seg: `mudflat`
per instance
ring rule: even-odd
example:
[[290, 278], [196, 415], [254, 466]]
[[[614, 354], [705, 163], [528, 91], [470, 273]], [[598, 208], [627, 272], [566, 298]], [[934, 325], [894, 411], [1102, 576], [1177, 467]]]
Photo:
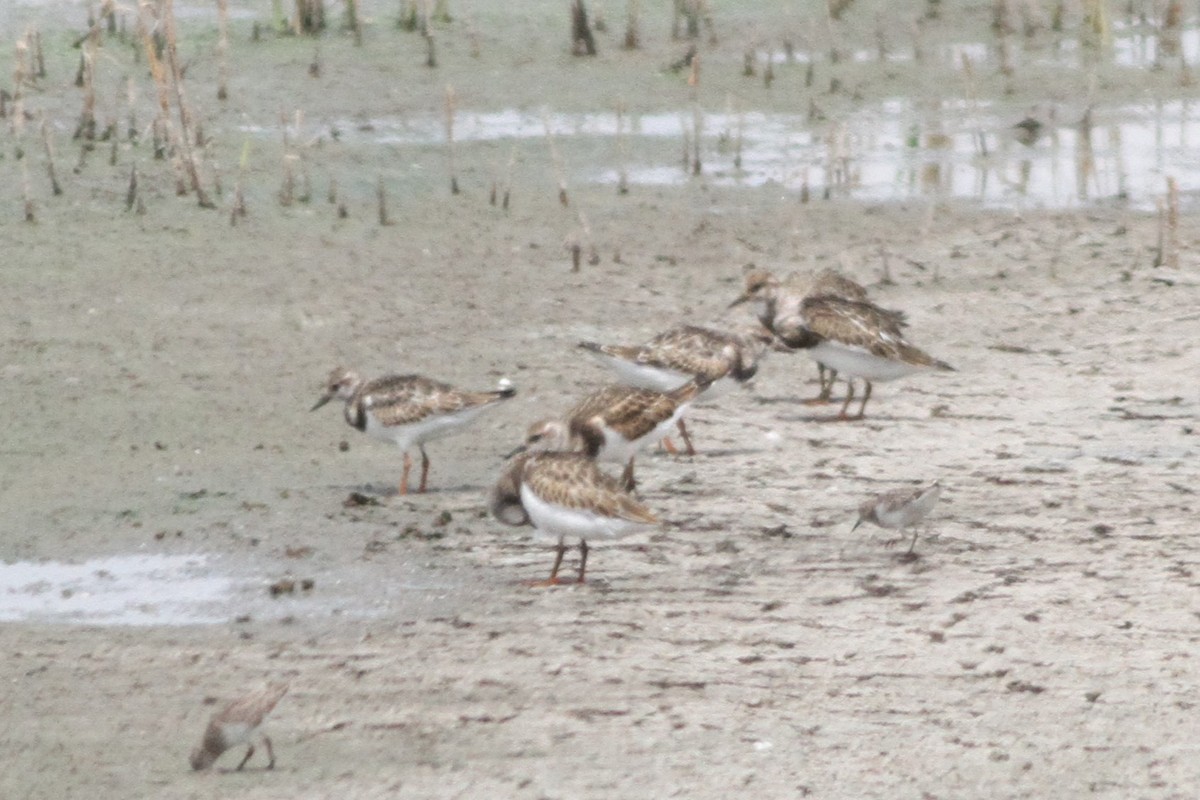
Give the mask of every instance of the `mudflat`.
[[[0, 449], [0, 551], [4, 581], [0, 797], [21, 798], [518, 797], [522, 798], [769, 797], [1194, 797], [1199, 786], [1196, 537], [1200, 288], [1187, 193], [1173, 230], [1179, 266], [1163, 267], [1154, 197], [988, 203], [941, 192], [943, 180], [886, 202], [857, 195], [851, 148], [846, 181], [801, 164], [781, 179], [739, 180], [732, 146], [714, 125], [700, 128], [700, 173], [677, 162], [694, 114], [796, 115], [820, 142], [858, 105], [894, 97], [976, 99], [1015, 124], [1037, 103], [1103, 110], [1145, 96], [1172, 102], [1188, 95], [1176, 64], [1157, 71], [1103, 59], [1062, 70], [1038, 59], [1083, 29], [1082, 11], [1007, 38], [1015, 69], [1003, 73], [990, 8], [941, 2], [937, 16], [859, 0], [834, 20], [784, 3], [711, 8], [712, 28], [700, 23], [698, 85], [670, 69], [690, 43], [672, 38], [670, 8], [641, 7], [641, 49], [622, 50], [626, 4], [591, 4], [606, 22], [595, 59], [570, 56], [568, 4], [530, 3], [510, 12], [455, 3], [432, 25], [438, 67], [426, 68], [427, 40], [395, 26], [396, 4], [362, 4], [363, 44], [339, 29], [340, 8], [320, 38], [276, 35], [265, 4], [232, 4], [228, 100], [217, 101], [217, 17], [207, 5], [176, 7], [188, 102], [205, 135], [200, 174], [217, 207], [203, 210], [149, 143], [157, 96], [133, 34], [105, 36], [94, 58], [97, 119], [117, 122], [118, 137], [84, 152], [72, 137], [83, 97], [74, 83], [83, 11], [49, 3], [0, 13], [8, 42], [40, 30], [48, 73], [24, 93], [25, 129], [3, 126], [3, 405], [9, 415]], [[641, 496], [666, 522], [652, 533], [593, 549], [586, 585], [529, 588], [550, 569], [549, 548], [485, 515], [484, 495], [530, 421], [561, 411], [612, 377], [574, 346], [579, 339], [635, 343], [685, 321], [733, 327], [753, 321], [745, 307], [730, 309], [747, 262], [782, 273], [836, 267], [868, 286], [878, 304], [907, 311], [911, 341], [958, 369], [878, 384], [863, 421], [829, 422], [838, 407], [802, 403], [816, 393], [816, 367], [805, 353], [771, 353], [750, 388], [698, 406], [689, 417], [696, 457], [649, 451], [638, 460]], [[460, 434], [431, 444], [430, 492], [399, 497], [400, 452], [345, 425], [338, 402], [309, 413], [336, 365], [373, 375], [412, 371], [478, 390], [510, 378], [519, 394]], [[203, 774], [187, 767], [210, 714], [231, 698], [280, 680], [291, 688], [267, 721], [277, 768], [258, 755], [238, 774], [234, 753]], [[854, 524], [860, 502], [876, 493], [937, 479], [945, 487], [908, 561], [883, 544], [894, 532]], [[481, 135], [477, 115], [514, 115], [548, 123], [556, 138]], [[622, 105], [628, 136], [561, 130], [558, 114], [614, 121]], [[638, 115], [678, 113], [678, 136], [638, 134]], [[45, 118], [64, 194], [51, 195], [39, 125]], [[453, 159], [441, 128], [449, 84], [458, 118]], [[878, 30], [888, 46], [882, 57], [830, 59], [827, 35], [848, 53], [878, 50]], [[984, 41], [968, 75], [945, 47]], [[657, 162], [679, 174], [655, 183], [635, 168]], [[142, 211], [124, 205], [135, 166]], [[612, 179], [625, 163], [632, 178], [624, 195]], [[238, 186], [248, 213], [230, 223]], [[35, 220], [22, 221], [26, 180]]]

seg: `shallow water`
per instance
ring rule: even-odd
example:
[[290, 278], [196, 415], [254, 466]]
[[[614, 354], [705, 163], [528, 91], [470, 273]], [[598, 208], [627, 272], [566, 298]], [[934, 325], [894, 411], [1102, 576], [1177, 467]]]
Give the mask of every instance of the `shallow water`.
[[[286, 617], [316, 619], [336, 617], [360, 619], [388, 615], [405, 619], [442, 614], [454, 603], [448, 603], [448, 596], [464, 594], [461, 582], [411, 564], [389, 564], [386, 570], [352, 567], [318, 575], [309, 591], [300, 587], [300, 580], [281, 565], [265, 565], [257, 574], [210, 556], [125, 554], [74, 563], [47, 561], [0, 564], [0, 621], [40, 622], [97, 625], [201, 625]], [[294, 590], [274, 597], [269, 590], [270, 584], [284, 576], [294, 581]]]
[[[924, 102], [898, 97], [859, 109], [836, 122], [814, 122], [800, 114], [763, 113], [700, 113], [702, 179], [722, 186], [771, 186], [812, 197], [833, 196], [873, 202], [966, 199], [991, 207], [1060, 209], [1107, 201], [1149, 211], [1166, 192], [1166, 177], [1176, 178], [1186, 206], [1200, 185], [1200, 156], [1194, 146], [1200, 107], [1187, 101], [1150, 103], [1083, 112], [1052, 109], [1031, 118], [1004, 104], [957, 99]], [[511, 109], [493, 112], [460, 111], [456, 117], [455, 138], [461, 148], [509, 143], [527, 150], [542, 148], [548, 132], [561, 143], [571, 166], [571, 143], [610, 156], [598, 166], [574, 166], [572, 180], [616, 185], [623, 171], [628, 185], [656, 186], [677, 185], [696, 179], [694, 167], [683, 163], [681, 142], [697, 130], [697, 114], [683, 110], [631, 115], [620, 124], [615, 113], [570, 114], [526, 112]], [[427, 150], [445, 142], [444, 120], [440, 114], [335, 121], [328, 130], [346, 144]], [[1033, 135], [1016, 125], [1024, 119], [1035, 119], [1039, 127]], [[246, 126], [244, 132], [276, 136], [272, 128]]]

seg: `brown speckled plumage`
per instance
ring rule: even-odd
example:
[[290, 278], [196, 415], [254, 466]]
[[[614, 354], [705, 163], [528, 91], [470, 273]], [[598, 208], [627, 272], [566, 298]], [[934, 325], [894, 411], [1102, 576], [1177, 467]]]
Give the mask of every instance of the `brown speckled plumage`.
[[[593, 459], [584, 453], [556, 451], [526, 451], [510, 459], [489, 494], [489, 510], [502, 523], [515, 526], [531, 524], [544, 534], [557, 539], [555, 560], [547, 583], [558, 583], [557, 575], [566, 549], [564, 538], [568, 533], [579, 538], [581, 557], [578, 575], [580, 583], [584, 580], [588, 551], [587, 539], [593, 533], [606, 539], [659, 522], [658, 518], [617, 481], [602, 471]], [[533, 511], [526, 507], [521, 490], [528, 494]], [[540, 522], [535, 515], [538, 505], [542, 505]], [[571, 512], [578, 513], [572, 522], [565, 520]]]
[[415, 445], [423, 458], [419, 492], [425, 491], [430, 461], [424, 449], [424, 442], [447, 435], [468, 422], [479, 412], [515, 395], [515, 389], [505, 384], [495, 391], [465, 391], [419, 375], [391, 375], [367, 381], [354, 371], [340, 367], [332, 371], [326, 382], [324, 393], [311, 409], [316, 410], [335, 398], [345, 401], [344, 415], [348, 424], [381, 439], [393, 441], [404, 451], [404, 467], [399, 489], [401, 494], [407, 494], [411, 457], [408, 451]]
[[642, 345], [628, 346], [582, 342], [578, 345], [584, 349], [636, 364], [666, 369], [701, 377], [712, 383], [728, 376], [740, 381], [750, 380], [757, 370], [759, 360], [774, 338], [765, 328], [759, 333], [741, 334], [688, 325], [663, 332]]
[[805, 298], [801, 307], [805, 328], [819, 340], [830, 340], [867, 351], [878, 357], [924, 367], [953, 370], [951, 366], [934, 358], [907, 341], [892, 313], [866, 302], [860, 302], [829, 296]]

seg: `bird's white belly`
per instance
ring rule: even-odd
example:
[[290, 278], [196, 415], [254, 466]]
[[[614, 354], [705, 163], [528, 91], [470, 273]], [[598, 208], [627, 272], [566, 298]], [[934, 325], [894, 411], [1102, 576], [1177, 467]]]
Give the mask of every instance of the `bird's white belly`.
[[223, 742], [226, 748], [232, 747], [247, 742], [256, 729], [256, 726], [251, 726], [245, 723], [229, 722], [225, 722], [221, 727], [221, 733]]
[[657, 366], [641, 364], [610, 356], [602, 355], [601, 357], [608, 366], [616, 372], [621, 382], [626, 385], [663, 392], [670, 392], [682, 386], [691, 380], [693, 376], [688, 373]]
[[659, 424], [645, 436], [634, 440], [628, 440], [617, 431], [606, 426], [602, 426], [605, 442], [597, 457], [599, 460], [624, 464], [636, 455], [639, 451], [656, 443], [670, 434], [675, 428], [679, 419], [683, 417], [687, 404], [677, 409], [673, 415]]
[[873, 381], [891, 381], [920, 371], [920, 367], [914, 365], [877, 356], [860, 348], [852, 347], [829, 341], [823, 341], [808, 351], [817, 362], [846, 375]]
[[556, 542], [567, 538], [588, 540], [599, 539], [615, 539], [633, 532], [643, 526], [637, 523], [617, 517], [609, 517], [592, 510], [566, 508], [543, 500], [523, 484], [520, 490], [522, 505], [541, 538], [551, 539]]
[[394, 442], [402, 449], [406, 451], [413, 446], [454, 433], [459, 428], [469, 423], [486, 407], [479, 406], [445, 414], [430, 416], [416, 422], [398, 425], [386, 426], [379, 423], [373, 414], [368, 411], [366, 433], [376, 438]]

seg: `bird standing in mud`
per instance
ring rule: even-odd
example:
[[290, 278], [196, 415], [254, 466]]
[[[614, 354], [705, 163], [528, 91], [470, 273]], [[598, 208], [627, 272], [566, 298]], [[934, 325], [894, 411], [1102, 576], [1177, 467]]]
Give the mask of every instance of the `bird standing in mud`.
[[447, 384], [417, 375], [393, 375], [366, 381], [354, 371], [338, 367], [327, 378], [325, 392], [310, 410], [316, 411], [334, 398], [345, 400], [344, 418], [351, 426], [376, 438], [395, 442], [405, 454], [399, 493], [406, 496], [412, 460], [409, 451], [415, 445], [421, 454], [422, 464], [418, 492], [425, 492], [430, 462], [424, 447], [425, 442], [451, 434], [469, 423], [483, 411], [515, 395], [515, 389], [504, 380], [495, 391], [461, 391]]
[[[884, 493], [865, 501], [860, 505], [858, 518], [852, 530], [857, 529], [865, 520], [885, 528], [902, 530], [915, 525], [927, 516], [940, 497], [941, 487], [939, 482], [935, 481], [931, 485], [915, 488], [901, 488]], [[918, 532], [914, 532], [906, 557], [913, 557]], [[887, 541], [886, 547], [898, 543], [900, 539]]]
[[[643, 345], [627, 346], [580, 342], [578, 346], [594, 355], [603, 363], [615, 371], [623, 383], [631, 386], [668, 392], [678, 389], [698, 376], [711, 385], [703, 394], [711, 397], [723, 393], [726, 386], [733, 384], [744, 385], [757, 374], [760, 361], [771, 345], [779, 346], [775, 336], [763, 327], [744, 333], [723, 331], [686, 324], [661, 333]], [[682, 416], [676, 423], [684, 442], [688, 456], [696, 454]]]
[[[209, 768], [226, 750], [250, 741], [265, 719], [288, 690], [288, 686], [284, 684], [271, 684], [259, 691], [248, 694], [233, 701], [212, 716], [206, 728], [201, 744], [191, 753], [190, 762], [193, 769], [199, 771]], [[260, 737], [267, 751], [268, 757], [267, 769], [274, 769], [275, 758], [271, 741], [265, 734]], [[244, 756], [235, 769], [241, 771], [256, 750], [251, 742]]]
[[524, 448], [537, 451], [578, 451], [598, 460], [625, 464], [621, 483], [629, 492], [635, 488], [634, 459], [639, 451], [665, 437], [682, 419], [689, 406], [709, 385], [704, 378], [694, 378], [670, 393], [615, 384], [605, 387], [584, 398], [561, 419], [543, 420], [532, 424], [527, 435]]
[[601, 471], [595, 461], [585, 453], [553, 451], [527, 452], [513, 456], [489, 494], [488, 508], [497, 520], [512, 526], [532, 525], [541, 537], [555, 542], [556, 553], [549, 579], [536, 585], [554, 585], [560, 583], [558, 573], [570, 538], [579, 540], [580, 560], [576, 582], [584, 583], [589, 549], [588, 541], [616, 539], [657, 524], [658, 518], [614, 479]]

